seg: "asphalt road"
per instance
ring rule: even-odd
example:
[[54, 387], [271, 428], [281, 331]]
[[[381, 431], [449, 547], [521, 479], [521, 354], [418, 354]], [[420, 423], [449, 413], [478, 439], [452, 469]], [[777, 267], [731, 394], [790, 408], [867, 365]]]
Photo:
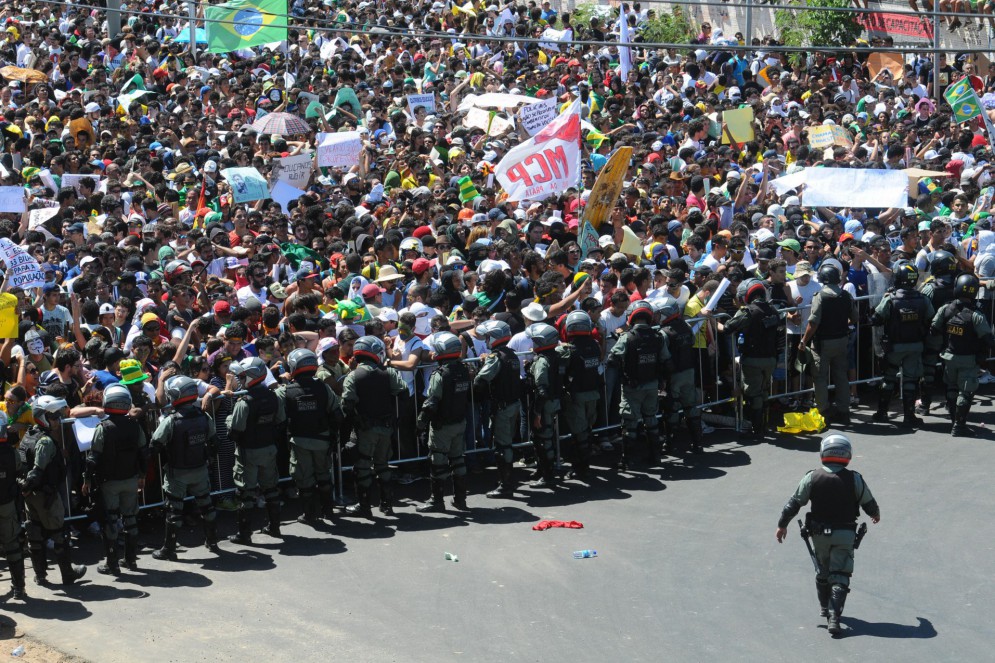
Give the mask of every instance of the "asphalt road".
[[[259, 534], [252, 548], [224, 543], [220, 558], [195, 545], [201, 534], [193, 529], [180, 536], [187, 547], [178, 563], [161, 563], [143, 554], [140, 571], [112, 580], [90, 569], [82, 585], [65, 590], [34, 587], [29, 572], [27, 605], [7, 601], [0, 609], [24, 631], [68, 653], [93, 661], [325, 661], [331, 659], [355, 661], [795, 661], [799, 660], [990, 661], [995, 603], [990, 587], [995, 557], [990, 493], [995, 414], [989, 399], [984, 399], [981, 417], [990, 423], [986, 439], [952, 439], [941, 420], [928, 417], [926, 430], [915, 433], [869, 423], [869, 410], [859, 410], [850, 434], [856, 450], [852, 468], [862, 472], [882, 507], [882, 522], [871, 529], [860, 550], [844, 618], [845, 636], [831, 639], [819, 617], [811, 563], [795, 528], [785, 544], [776, 544], [774, 533], [780, 509], [803, 474], [817, 464], [817, 438], [792, 437], [743, 448], [725, 431], [712, 434], [708, 452], [699, 458], [669, 459], [661, 468], [622, 475], [601, 467], [591, 489], [574, 484], [555, 493], [523, 490], [518, 500], [485, 500], [494, 470], [472, 477], [471, 517], [416, 514], [409, 503], [376, 524], [340, 521], [318, 532], [294, 522], [282, 543]], [[531, 531], [539, 519], [579, 520], [585, 528]], [[97, 540], [85, 538], [76, 557], [95, 565], [100, 552]], [[401, 497], [419, 501], [428, 495], [427, 480], [402, 488]], [[148, 524], [142, 531], [148, 545], [157, 545], [162, 535]], [[575, 560], [570, 553], [583, 549], [597, 549], [598, 558]], [[232, 533], [234, 524], [226, 516], [221, 532]], [[446, 561], [444, 552], [457, 553], [459, 562]]]

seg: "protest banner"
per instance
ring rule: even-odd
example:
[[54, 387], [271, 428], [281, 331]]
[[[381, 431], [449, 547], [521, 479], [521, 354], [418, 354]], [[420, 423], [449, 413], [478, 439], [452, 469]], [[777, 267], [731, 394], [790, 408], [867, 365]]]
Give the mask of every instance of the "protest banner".
[[310, 180], [313, 169], [313, 155], [310, 151], [302, 154], [276, 159], [274, 163], [273, 172], [271, 177], [272, 181], [279, 181], [284, 182], [298, 189], [305, 189]]
[[44, 274], [37, 260], [25, 251], [25, 249], [15, 244], [8, 238], [0, 238], [0, 258], [6, 265], [5, 277], [7, 282], [4, 287], [8, 290], [15, 288], [25, 289], [42, 286], [45, 282]]
[[407, 99], [409, 111], [413, 118], [415, 115], [415, 109], [419, 107], [423, 107], [427, 115], [432, 115], [436, 113], [436, 102], [434, 94], [430, 93], [428, 94], [415, 94], [407, 95]]
[[578, 183], [580, 174], [580, 103], [578, 98], [568, 106], [567, 110], [535, 136], [511, 149], [497, 166], [495, 174], [503, 189], [507, 192], [509, 201], [538, 200], [557, 194]]
[[357, 130], [348, 132], [326, 133], [319, 133], [317, 137], [318, 144], [317, 151], [317, 166], [322, 167], [343, 167], [347, 168], [358, 164], [359, 157], [363, 149], [361, 135]]
[[255, 167], [240, 167], [221, 170], [221, 175], [227, 180], [230, 186], [234, 202], [238, 203], [269, 199], [270, 197], [268, 183]]
[[523, 105], [518, 114], [520, 120], [522, 125], [530, 136], [534, 136], [557, 117], [557, 103], [555, 98], [550, 98], [537, 103]]
[[0, 186], [0, 212], [22, 213], [26, 211], [25, 190], [23, 186]]

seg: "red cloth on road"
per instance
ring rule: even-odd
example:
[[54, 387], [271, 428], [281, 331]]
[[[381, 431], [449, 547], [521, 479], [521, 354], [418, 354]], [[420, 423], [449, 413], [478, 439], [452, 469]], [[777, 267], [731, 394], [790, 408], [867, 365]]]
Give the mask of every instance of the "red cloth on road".
[[583, 524], [577, 521], [542, 520], [531, 528], [534, 530], [541, 531], [553, 528], [567, 528], [578, 529], [583, 528]]

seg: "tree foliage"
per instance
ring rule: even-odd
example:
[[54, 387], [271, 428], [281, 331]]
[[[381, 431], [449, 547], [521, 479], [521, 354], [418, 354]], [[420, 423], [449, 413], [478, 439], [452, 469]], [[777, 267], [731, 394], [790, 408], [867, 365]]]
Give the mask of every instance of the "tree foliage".
[[[775, 13], [775, 22], [779, 30], [781, 40], [788, 46], [824, 46], [836, 48], [853, 44], [860, 35], [863, 29], [855, 13], [831, 11], [777, 9]], [[845, 8], [851, 7], [851, 0], [807, 0], [803, 2], [791, 0], [790, 5], [800, 7], [822, 7]]]

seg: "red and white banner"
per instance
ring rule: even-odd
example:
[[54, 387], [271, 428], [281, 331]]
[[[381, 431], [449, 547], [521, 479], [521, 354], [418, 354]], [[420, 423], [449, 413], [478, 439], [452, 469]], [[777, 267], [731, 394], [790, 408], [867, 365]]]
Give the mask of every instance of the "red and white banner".
[[580, 172], [580, 103], [578, 99], [544, 129], [529, 140], [511, 149], [497, 166], [495, 174], [503, 189], [507, 192], [509, 201], [540, 200], [559, 193], [578, 183]]

